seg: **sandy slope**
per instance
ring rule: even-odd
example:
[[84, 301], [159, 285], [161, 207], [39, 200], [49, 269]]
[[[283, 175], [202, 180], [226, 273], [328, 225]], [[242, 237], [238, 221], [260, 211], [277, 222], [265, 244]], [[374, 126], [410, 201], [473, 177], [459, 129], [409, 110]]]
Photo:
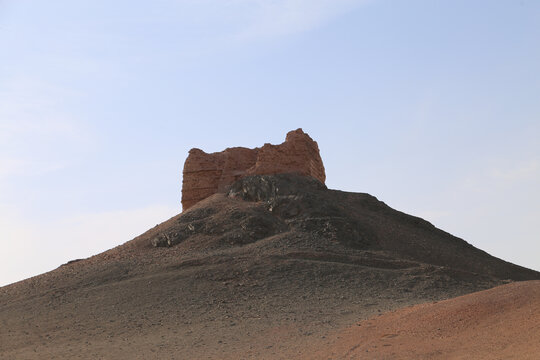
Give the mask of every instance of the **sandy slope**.
[[530, 359], [540, 359], [540, 281], [527, 281], [504, 285], [491, 289], [435, 303], [424, 304], [402, 309], [363, 321], [333, 336], [331, 342], [314, 353], [305, 353], [305, 359]]

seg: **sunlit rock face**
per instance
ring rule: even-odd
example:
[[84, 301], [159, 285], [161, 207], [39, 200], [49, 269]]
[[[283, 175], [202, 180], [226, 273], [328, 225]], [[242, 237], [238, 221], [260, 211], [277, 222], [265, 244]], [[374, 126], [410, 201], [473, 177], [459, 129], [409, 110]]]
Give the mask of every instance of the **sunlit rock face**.
[[324, 184], [326, 178], [325, 171], [317, 143], [301, 129], [288, 132], [285, 142], [279, 145], [265, 144], [259, 148], [252, 149], [240, 147], [227, 148], [223, 151], [209, 154], [197, 148], [191, 149], [185, 162], [183, 171], [182, 204], [184, 212], [195, 204], [211, 195], [224, 190], [238, 179], [250, 175], [266, 175], [282, 173], [294, 173], [315, 178]]

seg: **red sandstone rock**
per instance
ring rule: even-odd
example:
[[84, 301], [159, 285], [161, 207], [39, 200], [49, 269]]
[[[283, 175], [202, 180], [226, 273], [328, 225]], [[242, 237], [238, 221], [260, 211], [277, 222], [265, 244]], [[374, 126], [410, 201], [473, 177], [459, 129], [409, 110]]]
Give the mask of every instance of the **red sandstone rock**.
[[187, 209], [210, 195], [224, 190], [235, 181], [245, 176], [284, 173], [295, 173], [316, 178], [323, 183], [325, 182], [325, 172], [317, 143], [300, 129], [288, 133], [285, 142], [279, 145], [266, 144], [260, 148], [251, 149], [240, 147], [228, 148], [224, 151], [208, 154], [198, 148], [191, 149], [184, 165], [183, 174], [182, 201], [183, 211]]

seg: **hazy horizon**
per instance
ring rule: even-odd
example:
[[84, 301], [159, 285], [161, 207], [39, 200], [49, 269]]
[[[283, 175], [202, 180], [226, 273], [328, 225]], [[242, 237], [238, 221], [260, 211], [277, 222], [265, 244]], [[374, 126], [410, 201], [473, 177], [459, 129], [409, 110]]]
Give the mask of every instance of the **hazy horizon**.
[[166, 0], [153, 3], [96, 1], [85, 3], [54, 0], [49, 2], [0, 0], [0, 79], [0, 286], [51, 270], [72, 259], [88, 257], [121, 244], [181, 211], [181, 170], [189, 148], [197, 147], [211, 153], [233, 146], [253, 147], [283, 142], [287, 132], [301, 127], [319, 144], [329, 188], [371, 194], [396, 209], [423, 218], [496, 257], [540, 271], [540, 140], [540, 3], [532, 1], [412, 2], [337, 0], [218, 1]]

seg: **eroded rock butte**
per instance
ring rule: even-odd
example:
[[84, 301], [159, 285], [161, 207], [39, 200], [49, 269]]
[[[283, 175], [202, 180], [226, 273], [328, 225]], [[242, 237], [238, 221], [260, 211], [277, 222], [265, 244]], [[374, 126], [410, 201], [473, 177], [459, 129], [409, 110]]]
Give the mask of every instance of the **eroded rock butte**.
[[324, 184], [326, 176], [324, 167], [317, 143], [301, 129], [288, 132], [285, 142], [279, 145], [265, 144], [261, 147], [252, 149], [241, 147], [228, 148], [223, 151], [209, 154], [197, 148], [191, 149], [184, 165], [182, 191], [182, 206], [184, 211], [200, 201], [218, 192], [223, 191], [238, 179], [251, 175], [266, 175], [282, 173], [295, 173], [315, 178]]

